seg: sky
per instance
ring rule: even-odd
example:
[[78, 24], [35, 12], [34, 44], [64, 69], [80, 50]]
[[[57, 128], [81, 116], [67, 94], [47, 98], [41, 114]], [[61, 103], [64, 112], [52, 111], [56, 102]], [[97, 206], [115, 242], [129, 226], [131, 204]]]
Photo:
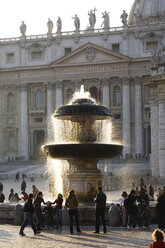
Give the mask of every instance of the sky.
[[80, 29], [85, 30], [88, 25], [88, 11], [95, 8], [97, 9], [96, 14], [96, 23], [95, 28], [100, 28], [103, 21], [102, 17], [102, 13], [106, 11], [109, 12], [110, 20], [110, 27], [117, 27], [122, 26], [120, 17], [124, 9], [129, 15], [129, 12], [134, 1], [135, 0], [70, 0], [1, 0], [0, 3], [1, 10], [0, 19], [0, 39], [4, 38], [15, 37], [20, 37], [20, 25], [23, 20], [27, 27], [26, 35], [30, 35], [47, 34], [47, 22], [49, 17], [54, 23], [53, 33], [57, 32], [56, 31], [56, 23], [59, 15], [62, 21], [62, 31], [71, 31], [75, 30], [72, 17], [76, 14], [80, 17]]

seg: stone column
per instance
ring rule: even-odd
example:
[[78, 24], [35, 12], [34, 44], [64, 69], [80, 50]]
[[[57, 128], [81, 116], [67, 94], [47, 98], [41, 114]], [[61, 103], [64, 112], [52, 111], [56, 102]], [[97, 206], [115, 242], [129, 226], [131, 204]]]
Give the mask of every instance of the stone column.
[[74, 80], [75, 90], [75, 92], [80, 92], [81, 84], [82, 84], [80, 80]]
[[108, 107], [109, 109], [110, 107], [110, 96], [109, 83], [107, 78], [105, 78], [101, 80], [102, 86], [102, 103], [103, 105]]
[[142, 154], [142, 143], [143, 145], [142, 138], [142, 104], [141, 87], [141, 79], [140, 77], [136, 77], [135, 80], [135, 154]]
[[123, 155], [125, 158], [126, 154], [131, 154], [131, 133], [130, 116], [130, 91], [129, 78], [126, 78], [126, 77], [122, 79], [123, 87], [123, 147]]
[[47, 142], [50, 142], [51, 141], [53, 137], [53, 133], [52, 131], [53, 127], [52, 123], [52, 119], [51, 117], [54, 111], [53, 106], [53, 84], [52, 82], [48, 82], [47, 85]]
[[148, 126], [144, 126], [144, 130], [145, 144], [145, 156], [147, 156], [149, 152], [148, 141], [149, 143], [148, 130]]
[[57, 108], [62, 105], [63, 105], [63, 90], [62, 86], [63, 86], [62, 82], [58, 81], [55, 82], [56, 88], [56, 99], [55, 104], [56, 102], [56, 108]]
[[3, 105], [4, 107], [3, 100], [3, 86], [0, 86], [0, 161], [2, 160], [3, 154], [3, 117], [2, 119], [3, 113]]
[[160, 175], [159, 170], [159, 107], [157, 102], [156, 101], [152, 101], [151, 104], [151, 141], [152, 159], [152, 175], [154, 176], [158, 176]]
[[28, 160], [29, 158], [29, 146], [28, 148], [29, 140], [28, 123], [28, 105], [27, 84], [22, 84], [21, 87], [21, 123], [20, 146], [20, 156], [21, 156], [25, 159], [23, 160]]
[[159, 105], [159, 163], [160, 177], [165, 177], [165, 100], [160, 100]]

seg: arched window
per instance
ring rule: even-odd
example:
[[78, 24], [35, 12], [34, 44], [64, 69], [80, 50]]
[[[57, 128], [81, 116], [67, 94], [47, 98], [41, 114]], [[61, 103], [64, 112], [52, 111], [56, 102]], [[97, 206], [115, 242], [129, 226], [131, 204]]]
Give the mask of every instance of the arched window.
[[89, 91], [92, 98], [94, 98], [97, 102], [98, 100], [98, 91], [96, 87], [92, 86], [93, 87], [90, 87]]
[[8, 137], [8, 142], [7, 140], [8, 147], [9, 152], [10, 151], [14, 151], [15, 149], [15, 138], [13, 134], [9, 134]]
[[8, 93], [7, 98], [7, 111], [13, 111], [15, 108], [15, 99], [13, 93], [9, 92], [11, 93]]
[[36, 90], [35, 97], [35, 105], [36, 109], [42, 109], [44, 106], [44, 98], [43, 91], [39, 90], [37, 92]]
[[71, 100], [73, 96], [73, 90], [71, 89], [67, 89], [66, 94], [66, 100], [67, 102], [71, 101]]
[[113, 104], [114, 106], [118, 106], [121, 105], [121, 94], [120, 87], [119, 86], [115, 86], [113, 89]]

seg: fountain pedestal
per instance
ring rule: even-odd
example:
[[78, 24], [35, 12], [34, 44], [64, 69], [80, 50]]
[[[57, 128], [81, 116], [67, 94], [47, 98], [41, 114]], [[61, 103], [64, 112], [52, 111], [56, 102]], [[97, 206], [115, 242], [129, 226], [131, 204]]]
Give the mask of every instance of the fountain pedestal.
[[76, 192], [77, 197], [79, 202], [82, 203], [93, 203], [97, 192], [96, 191], [97, 187], [103, 185], [103, 177], [100, 170], [97, 169], [97, 164], [98, 160], [92, 159], [69, 159], [68, 162], [70, 166], [69, 174], [68, 177], [69, 185], [69, 189], [74, 189]]

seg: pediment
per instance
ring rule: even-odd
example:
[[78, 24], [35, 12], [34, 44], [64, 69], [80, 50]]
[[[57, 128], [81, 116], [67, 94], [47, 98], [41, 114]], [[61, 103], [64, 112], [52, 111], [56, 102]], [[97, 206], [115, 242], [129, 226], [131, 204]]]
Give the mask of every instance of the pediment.
[[96, 45], [92, 43], [86, 43], [86, 44], [77, 49], [73, 51], [69, 54], [63, 57], [52, 63], [52, 66], [57, 66], [74, 65], [93, 64], [112, 63], [121, 62], [125, 62], [130, 61], [130, 57], [117, 53], [114, 52], [108, 49], [106, 49], [100, 46]]

